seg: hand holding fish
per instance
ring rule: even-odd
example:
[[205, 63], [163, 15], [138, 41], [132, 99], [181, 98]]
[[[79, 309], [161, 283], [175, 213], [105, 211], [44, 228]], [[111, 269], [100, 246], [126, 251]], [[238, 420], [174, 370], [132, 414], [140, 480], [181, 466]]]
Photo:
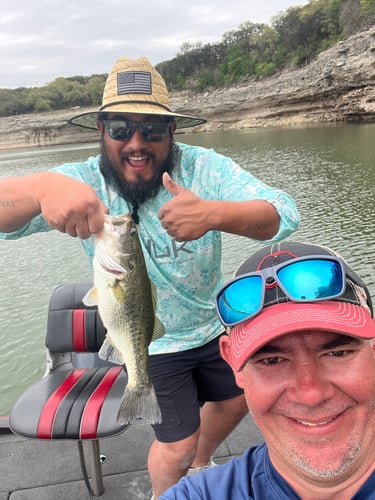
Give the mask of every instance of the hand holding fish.
[[7, 233], [22, 229], [32, 218], [42, 214], [49, 226], [72, 236], [77, 236], [84, 239], [102, 230], [104, 223], [104, 213], [108, 213], [108, 209], [98, 197], [94, 189], [88, 185], [56, 172], [39, 172], [33, 174], [11, 177], [0, 179], [0, 231]]
[[103, 229], [104, 221], [104, 213], [108, 213], [108, 209], [98, 197], [93, 189], [88, 185], [82, 182], [77, 181], [61, 174], [51, 172], [42, 175], [48, 176], [48, 182], [44, 182], [39, 186], [38, 193], [38, 200], [40, 207], [40, 211], [50, 226], [58, 230], [71, 236], [86, 239]]
[[209, 230], [214, 228], [209, 226], [208, 219], [208, 211], [212, 202], [201, 198], [194, 194], [192, 191], [181, 186], [171, 179], [168, 173], [163, 173], [163, 186], [173, 195], [172, 199], [166, 203], [159, 209], [158, 217], [167, 233], [177, 241], [186, 241], [195, 240], [201, 237]]

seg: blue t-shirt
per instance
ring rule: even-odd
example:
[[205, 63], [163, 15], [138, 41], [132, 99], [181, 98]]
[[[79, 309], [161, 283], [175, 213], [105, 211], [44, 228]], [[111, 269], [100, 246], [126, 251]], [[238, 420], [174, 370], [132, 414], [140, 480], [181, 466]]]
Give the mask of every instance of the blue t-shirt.
[[[196, 241], [176, 242], [163, 229], [157, 215], [160, 207], [171, 199], [172, 195], [162, 186], [156, 197], [142, 204], [138, 211], [140, 221], [138, 229], [149, 275], [157, 288], [158, 302], [157, 315], [164, 325], [166, 333], [163, 337], [152, 342], [149, 348], [149, 354], [169, 353], [195, 348], [208, 343], [219, 335], [223, 329], [219, 321], [215, 306], [215, 296], [222, 284], [221, 261], [221, 232], [212, 230], [208, 232]], [[230, 159], [209, 149], [182, 144], [178, 144], [180, 151], [180, 160], [171, 177], [180, 185], [191, 190], [202, 199], [238, 201], [257, 199], [267, 200], [274, 205], [280, 216], [280, 225], [278, 233], [272, 240], [264, 241], [266, 244], [283, 239], [298, 228], [300, 219], [294, 201], [285, 193], [262, 182], [241, 168]], [[109, 209], [112, 216], [132, 212], [126, 201], [108, 187], [100, 171], [99, 155], [80, 163], [68, 163], [51, 170], [66, 175], [92, 186], [99, 197]], [[51, 229], [40, 214], [30, 221], [24, 228], [12, 233], [0, 233], [0, 238], [13, 239]], [[94, 252], [94, 241], [92, 237], [81, 242], [91, 260]]]
[[[302, 500], [275, 469], [271, 463], [266, 446], [263, 444], [247, 450], [241, 457], [233, 459], [223, 465], [212, 468], [189, 477], [185, 477], [159, 497], [160, 500]], [[375, 500], [375, 470], [359, 491], [350, 500]]]

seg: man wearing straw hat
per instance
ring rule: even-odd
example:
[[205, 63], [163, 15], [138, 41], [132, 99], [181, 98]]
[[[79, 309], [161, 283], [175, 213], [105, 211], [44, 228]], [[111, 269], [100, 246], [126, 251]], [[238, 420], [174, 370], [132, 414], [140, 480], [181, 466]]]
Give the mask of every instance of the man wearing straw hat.
[[285, 193], [262, 182], [229, 159], [211, 150], [175, 142], [175, 130], [202, 124], [205, 120], [171, 111], [166, 85], [161, 76], [144, 57], [134, 60], [121, 56], [110, 73], [105, 86], [102, 105], [99, 111], [80, 114], [70, 120], [71, 124], [100, 130], [101, 154], [82, 163], [66, 164], [41, 173], [0, 180], [0, 237], [13, 239], [37, 232], [55, 229], [80, 238], [90, 260], [94, 251], [92, 235], [103, 229], [103, 213], [117, 215], [131, 212], [138, 227], [149, 275], [158, 291], [158, 316], [166, 328], [165, 335], [151, 343], [149, 366], [162, 414], [162, 423], [154, 425], [155, 440], [150, 449], [148, 464], [155, 499], [191, 468], [207, 467], [216, 448], [234, 428], [247, 411], [242, 391], [236, 385], [232, 372], [219, 355], [219, 339], [223, 332], [215, 311], [214, 298], [222, 283], [221, 262], [221, 231], [232, 233], [264, 242], [279, 241], [298, 228], [299, 215], [293, 200]]

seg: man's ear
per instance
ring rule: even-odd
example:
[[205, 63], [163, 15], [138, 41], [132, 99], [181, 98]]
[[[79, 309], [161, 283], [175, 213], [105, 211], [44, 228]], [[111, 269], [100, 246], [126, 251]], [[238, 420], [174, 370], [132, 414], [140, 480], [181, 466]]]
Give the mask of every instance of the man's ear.
[[231, 366], [231, 351], [230, 340], [228, 335], [222, 335], [220, 338], [220, 351], [221, 355], [226, 362]]
[[176, 130], [177, 126], [177, 125], [174, 121], [170, 126], [169, 128], [170, 132], [170, 134], [171, 138], [172, 138]]
[[242, 371], [238, 372], [233, 368], [232, 361], [232, 353], [230, 341], [230, 336], [228, 335], [222, 335], [220, 338], [220, 352], [222, 357], [231, 367], [233, 371], [236, 381], [237, 385], [241, 388], [243, 388], [243, 382]]

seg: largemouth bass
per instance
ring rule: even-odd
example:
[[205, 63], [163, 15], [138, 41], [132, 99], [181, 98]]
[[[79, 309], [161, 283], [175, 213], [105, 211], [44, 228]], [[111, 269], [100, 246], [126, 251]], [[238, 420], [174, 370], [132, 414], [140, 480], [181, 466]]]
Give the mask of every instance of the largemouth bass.
[[155, 314], [156, 308], [156, 290], [148, 275], [136, 225], [129, 214], [118, 216], [105, 216], [104, 230], [95, 236], [95, 250], [93, 262], [94, 274], [94, 286], [83, 299], [84, 304], [88, 306], [97, 305], [103, 323], [107, 330], [106, 336], [99, 353], [100, 358], [118, 364], [124, 365], [128, 376], [128, 381], [117, 417], [119, 422], [131, 423], [141, 418], [152, 424], [161, 423], [161, 414], [154, 389], [148, 373], [148, 346], [153, 339], [161, 337], [164, 333], [164, 327]]

